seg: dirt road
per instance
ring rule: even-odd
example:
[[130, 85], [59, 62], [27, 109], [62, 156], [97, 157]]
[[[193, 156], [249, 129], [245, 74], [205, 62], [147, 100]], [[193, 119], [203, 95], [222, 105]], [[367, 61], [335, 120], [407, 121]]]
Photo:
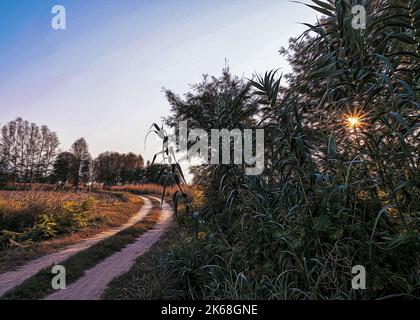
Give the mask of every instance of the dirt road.
[[137, 257], [146, 253], [151, 246], [158, 241], [169, 226], [172, 220], [173, 211], [165, 201], [162, 206], [160, 219], [153, 229], [140, 236], [136, 241], [130, 244], [120, 251], [114, 254], [101, 262], [94, 267], [86, 271], [85, 275], [69, 286], [64, 290], [60, 290], [44, 298], [47, 300], [99, 300], [111, 280], [130, 270], [134, 263]]

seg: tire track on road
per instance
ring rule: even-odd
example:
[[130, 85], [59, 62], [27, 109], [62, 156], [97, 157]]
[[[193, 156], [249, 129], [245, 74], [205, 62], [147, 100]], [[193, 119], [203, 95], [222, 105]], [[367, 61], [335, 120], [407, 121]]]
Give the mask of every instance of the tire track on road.
[[[60, 290], [44, 298], [47, 300], [99, 300], [109, 283], [115, 278], [129, 271], [134, 264], [136, 259], [147, 252], [151, 246], [155, 244], [165, 232], [171, 223], [173, 215], [173, 211], [167, 203], [163, 201], [161, 215], [159, 221], [154, 228], [142, 235], [134, 242], [125, 247], [124, 249], [116, 253], [99, 263], [94, 267], [86, 271], [84, 276], [79, 279], [64, 290]], [[161, 199], [150, 197], [159, 201]]]

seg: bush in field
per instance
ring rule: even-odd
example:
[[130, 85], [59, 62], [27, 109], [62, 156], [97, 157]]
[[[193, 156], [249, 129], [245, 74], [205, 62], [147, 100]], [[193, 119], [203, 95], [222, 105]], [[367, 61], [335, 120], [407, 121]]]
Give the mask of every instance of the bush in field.
[[96, 199], [89, 197], [73, 197], [60, 194], [50, 193], [43, 194], [35, 192], [31, 192], [24, 195], [17, 196], [15, 192], [0, 198], [0, 246], [4, 247], [8, 245], [10, 239], [18, 242], [31, 241], [40, 241], [81, 230], [87, 227], [88, 223], [88, 217], [87, 213], [94, 203]]

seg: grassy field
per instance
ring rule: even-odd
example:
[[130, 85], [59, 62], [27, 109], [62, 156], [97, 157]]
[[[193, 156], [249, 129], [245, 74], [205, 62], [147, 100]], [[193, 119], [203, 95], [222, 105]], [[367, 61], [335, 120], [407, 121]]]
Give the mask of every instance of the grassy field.
[[[121, 231], [115, 235], [98, 243], [87, 249], [74, 255], [61, 263], [66, 268], [67, 282], [68, 285], [82, 277], [85, 271], [93, 267], [98, 263], [135, 241], [139, 236], [149, 230], [159, 221], [160, 216], [159, 203], [155, 200], [151, 200], [156, 209], [150, 211], [144, 220], [128, 228]], [[42, 270], [32, 277], [1, 298], [6, 300], [9, 299], [13, 300], [20, 299], [40, 299], [55, 291], [51, 286], [51, 268], [47, 268]]]
[[142, 200], [138, 197], [121, 193], [65, 193], [34, 191], [0, 191], [0, 272], [16, 268], [25, 262], [68, 245], [76, 243], [95, 234], [110, 228], [118, 226], [126, 222], [130, 216], [136, 213], [142, 205]]

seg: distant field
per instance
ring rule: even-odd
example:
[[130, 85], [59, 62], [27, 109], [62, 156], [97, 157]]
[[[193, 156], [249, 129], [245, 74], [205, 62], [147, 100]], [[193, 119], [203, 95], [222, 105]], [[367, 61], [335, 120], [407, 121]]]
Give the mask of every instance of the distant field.
[[[135, 185], [117, 186], [111, 187], [111, 191], [128, 192], [141, 195], [144, 194], [162, 194], [164, 190], [163, 186], [156, 184], [143, 184], [139, 185]], [[172, 197], [175, 192], [179, 191], [179, 187], [175, 186], [167, 186], [165, 190], [165, 197]], [[188, 186], [183, 186], [185, 192], [189, 195], [191, 199], [194, 198], [194, 194], [196, 191], [194, 187]]]
[[[23, 183], [9, 182], [2, 186], [2, 190], [17, 191], [48, 191], [53, 192], [58, 191], [63, 192], [73, 192], [75, 187], [71, 184], [67, 183], [63, 185], [56, 184], [40, 183]], [[79, 191], [85, 191], [89, 189], [84, 185], [82, 183], [79, 187]], [[95, 184], [95, 190], [102, 190], [102, 184]]]

